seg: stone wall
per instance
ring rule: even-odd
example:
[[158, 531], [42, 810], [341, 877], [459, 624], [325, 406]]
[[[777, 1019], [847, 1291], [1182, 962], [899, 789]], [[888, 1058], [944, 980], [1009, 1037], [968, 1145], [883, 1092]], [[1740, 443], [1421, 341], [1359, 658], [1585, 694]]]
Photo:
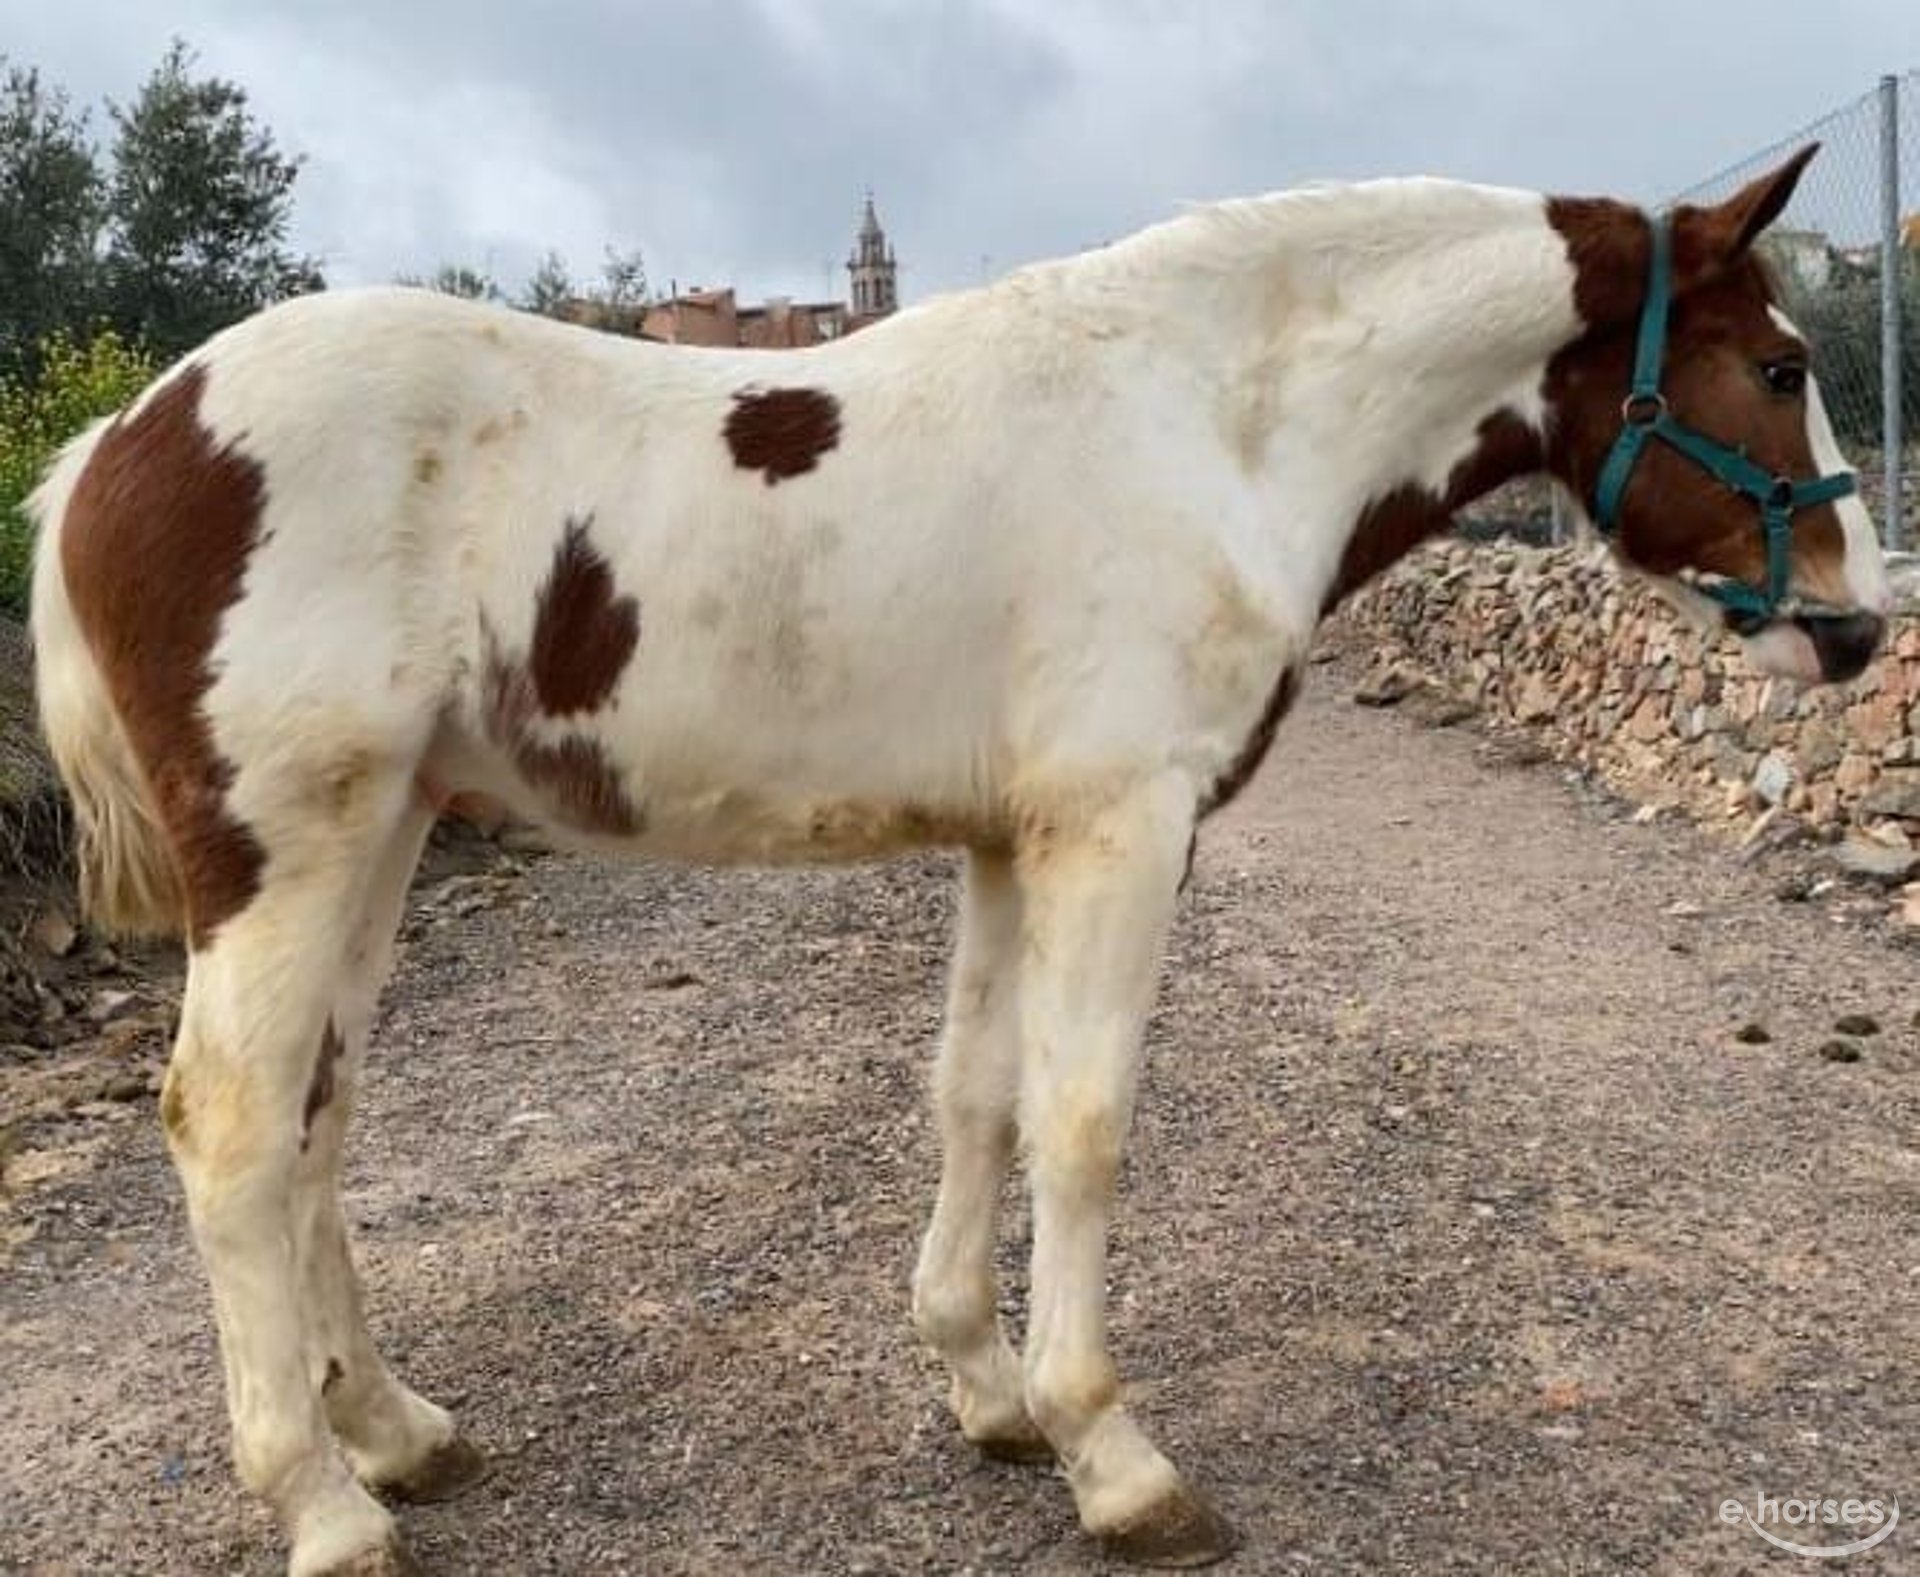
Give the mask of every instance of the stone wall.
[[1351, 601], [1339, 616], [1352, 644], [1371, 649], [1379, 666], [1398, 666], [1474, 703], [1487, 715], [1532, 731], [1557, 757], [1587, 766], [1639, 803], [1681, 808], [1704, 819], [1746, 819], [1777, 806], [1828, 836], [1857, 826], [1890, 843], [1920, 842], [1920, 608], [1908, 594], [1881, 659], [1849, 685], [1806, 690], [1753, 674], [1730, 639], [1703, 637], [1641, 583], [1621, 577], [1604, 551], [1589, 545], [1544, 550], [1445, 540], [1421, 550]]

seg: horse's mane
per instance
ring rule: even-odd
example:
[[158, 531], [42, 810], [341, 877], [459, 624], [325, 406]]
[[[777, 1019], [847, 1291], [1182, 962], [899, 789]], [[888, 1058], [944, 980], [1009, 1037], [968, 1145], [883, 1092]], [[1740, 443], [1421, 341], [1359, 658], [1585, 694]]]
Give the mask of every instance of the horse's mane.
[[1238, 269], [1252, 257], [1339, 254], [1349, 258], [1398, 256], [1452, 239], [1538, 220], [1542, 198], [1532, 192], [1428, 177], [1411, 177], [1348, 182], [1317, 182], [1264, 195], [1193, 204], [1175, 216], [1082, 258], [1121, 267], [1154, 268], [1181, 264], [1200, 269]]

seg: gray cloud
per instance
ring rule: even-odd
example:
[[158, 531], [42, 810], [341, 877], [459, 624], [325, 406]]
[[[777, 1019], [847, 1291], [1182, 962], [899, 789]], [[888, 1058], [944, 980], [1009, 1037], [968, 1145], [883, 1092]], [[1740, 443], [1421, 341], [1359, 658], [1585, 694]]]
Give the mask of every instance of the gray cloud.
[[605, 245], [642, 248], [655, 282], [737, 282], [746, 293], [838, 294], [861, 192], [871, 184], [902, 259], [910, 297], [1126, 232], [1189, 200], [1325, 178], [1414, 171], [1657, 200], [1861, 92], [1920, 53], [1920, 18], [1909, 0], [1833, 0], [1819, 7], [1619, 0], [1609, 7], [1516, 6], [1509, 0], [1344, 0], [1339, 5], [1195, 0], [573, 0], [536, 6], [441, 0], [177, 0], [158, 18], [143, 0], [0, 0], [0, 46], [89, 102], [130, 96], [175, 32], [200, 51], [204, 67], [241, 81], [285, 147], [304, 154], [296, 238], [345, 283], [468, 261], [517, 281], [548, 246], [591, 273]]

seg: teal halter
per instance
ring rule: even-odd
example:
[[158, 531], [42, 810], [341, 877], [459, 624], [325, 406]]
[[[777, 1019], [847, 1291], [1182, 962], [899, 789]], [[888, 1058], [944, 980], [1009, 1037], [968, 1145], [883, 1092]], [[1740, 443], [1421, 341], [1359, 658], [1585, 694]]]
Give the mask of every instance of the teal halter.
[[1664, 218], [1652, 222], [1652, 242], [1648, 294], [1639, 325], [1632, 387], [1622, 406], [1622, 430], [1603, 465], [1595, 490], [1594, 519], [1603, 536], [1617, 531], [1620, 505], [1636, 462], [1649, 438], [1658, 438], [1758, 505], [1767, 551], [1767, 582], [1764, 589], [1724, 577], [1698, 581], [1695, 588], [1726, 608], [1730, 626], [1748, 634], [1776, 616], [1788, 602], [1793, 511], [1848, 496], [1856, 490], [1853, 473], [1844, 472], [1800, 482], [1770, 474], [1739, 451], [1679, 423], [1671, 415], [1659, 388], [1671, 291], [1671, 234]]

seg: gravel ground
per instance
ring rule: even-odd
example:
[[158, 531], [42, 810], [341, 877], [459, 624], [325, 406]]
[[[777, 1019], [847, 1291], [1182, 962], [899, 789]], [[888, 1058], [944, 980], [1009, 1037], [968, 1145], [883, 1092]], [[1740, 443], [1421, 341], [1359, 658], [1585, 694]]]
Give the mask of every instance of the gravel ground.
[[[1258, 783], [1207, 831], [1174, 942], [1118, 1218], [1111, 1280], [1116, 1346], [1140, 1413], [1247, 1535], [1237, 1572], [1739, 1572], [1785, 1558], [1716, 1516], [1728, 1496], [1910, 1497], [1920, 1524], [1920, 1026], [1920, 955], [1832, 905], [1780, 902], [1776, 875], [1682, 825], [1637, 825], [1549, 769], [1516, 767], [1472, 733], [1349, 706], [1346, 679], [1322, 669]], [[412, 1543], [434, 1573], [787, 1573], [1099, 1571], [1054, 1472], [979, 1462], [946, 1420], [939, 1371], [910, 1334], [907, 1281], [936, 1169], [924, 1096], [952, 906], [947, 862], [781, 875], [623, 868], [559, 858], [456, 878], [423, 897], [378, 1039], [349, 1178], [378, 1331], [397, 1366], [496, 1453], [494, 1476], [455, 1504], [405, 1513]], [[49, 1105], [43, 1076], [0, 1066], [0, 1119], [13, 1112], [0, 1238], [0, 1570], [39, 1573], [277, 1573], [278, 1537], [231, 1480], [210, 1318], [147, 1093]], [[1920, 1527], [1901, 1526], [1862, 1565], [1920, 1572]], [[1822, 1054], [1847, 1013], [1881, 1026]], [[1017, 1201], [1003, 1243], [1010, 1272], [1021, 1255]]]

